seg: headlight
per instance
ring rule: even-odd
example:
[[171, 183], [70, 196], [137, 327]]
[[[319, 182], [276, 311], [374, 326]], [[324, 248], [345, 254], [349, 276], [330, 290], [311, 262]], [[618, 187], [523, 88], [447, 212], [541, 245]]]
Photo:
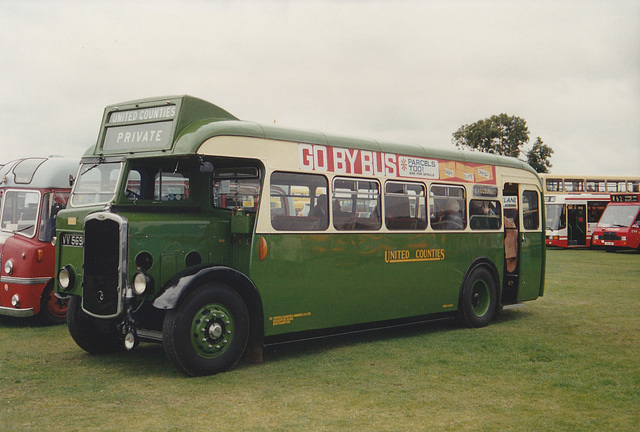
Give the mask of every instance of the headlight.
[[600, 239], [599, 238], [599, 236], [597, 235], [593, 235], [593, 239], [596, 240]]
[[4, 266], [4, 270], [6, 274], [11, 275], [13, 272], [14, 267], [13, 262], [12, 260], [7, 260]]
[[14, 294], [11, 299], [11, 303], [14, 308], [19, 308], [20, 306], [20, 299], [18, 295], [16, 294]]
[[73, 287], [74, 275], [73, 271], [68, 265], [59, 270], [58, 275], [58, 284], [62, 289], [66, 290]]
[[152, 280], [149, 276], [142, 272], [139, 272], [135, 274], [133, 281], [133, 289], [136, 295], [140, 295], [144, 294], [146, 290], [152, 286]]

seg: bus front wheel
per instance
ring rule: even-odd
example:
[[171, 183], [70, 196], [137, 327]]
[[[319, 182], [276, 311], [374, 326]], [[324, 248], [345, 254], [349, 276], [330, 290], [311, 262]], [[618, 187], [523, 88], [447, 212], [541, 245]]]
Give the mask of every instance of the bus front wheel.
[[488, 269], [484, 267], [477, 267], [468, 276], [463, 286], [458, 313], [458, 318], [461, 323], [468, 327], [482, 327], [488, 325], [493, 318], [495, 314], [497, 302], [497, 288], [493, 277]]
[[237, 292], [222, 284], [202, 285], [187, 296], [181, 304], [175, 309], [166, 312], [163, 327], [163, 344], [167, 356], [176, 368], [187, 375], [196, 376], [209, 375], [228, 370], [240, 360], [247, 344], [249, 333], [249, 315], [245, 303]]
[[83, 311], [81, 306], [82, 298], [78, 296], [73, 296], [69, 299], [67, 311], [67, 324], [70, 334], [78, 346], [91, 354], [103, 354], [112, 353], [124, 350], [124, 345], [121, 336], [113, 322], [109, 321], [100, 320], [90, 316]]

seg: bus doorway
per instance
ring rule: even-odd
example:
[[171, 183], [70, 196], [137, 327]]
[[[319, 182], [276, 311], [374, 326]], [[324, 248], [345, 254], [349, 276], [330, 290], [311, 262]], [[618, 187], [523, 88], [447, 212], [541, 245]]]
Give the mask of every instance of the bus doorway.
[[587, 229], [586, 206], [581, 204], [569, 204], [567, 207], [567, 238], [568, 246], [587, 246]]
[[539, 270], [534, 269], [532, 263], [544, 253], [545, 240], [541, 222], [540, 190], [536, 185], [507, 183], [503, 190], [505, 243], [505, 256], [502, 301], [503, 304], [512, 304], [539, 296], [542, 278], [542, 274]]

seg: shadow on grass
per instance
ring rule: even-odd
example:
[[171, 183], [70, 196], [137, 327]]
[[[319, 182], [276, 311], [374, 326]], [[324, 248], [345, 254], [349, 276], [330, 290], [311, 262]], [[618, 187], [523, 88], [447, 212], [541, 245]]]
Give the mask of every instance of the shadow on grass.
[[55, 327], [63, 325], [67, 324], [52, 324], [43, 322], [35, 316], [25, 317], [20, 318], [8, 316], [0, 316], [0, 326], [7, 328], [22, 328], [39, 327], [37, 328], [46, 327]]
[[[273, 363], [328, 352], [335, 349], [363, 344], [376, 343], [399, 339], [407, 339], [433, 334], [455, 331], [463, 329], [454, 318], [443, 319], [400, 326], [366, 330], [355, 332], [281, 343], [264, 347], [263, 363]], [[175, 369], [166, 356], [162, 343], [144, 342], [132, 350], [112, 354], [98, 355], [93, 355], [83, 352], [83, 360], [95, 367], [117, 368], [124, 375], [140, 377], [160, 376], [171, 377], [185, 377], [182, 373]], [[511, 322], [525, 319], [532, 314], [524, 308], [502, 310], [497, 319], [489, 325], [506, 325]], [[260, 366], [256, 364], [243, 359], [233, 369], [238, 370]], [[25, 325], [16, 322], [16, 326]]]
[[[264, 362], [276, 362], [281, 360], [309, 355], [347, 346], [387, 341], [397, 339], [417, 337], [432, 334], [443, 333], [467, 329], [462, 326], [453, 318], [443, 319], [385, 328], [368, 330], [352, 333], [342, 334], [272, 345], [265, 347], [264, 352]], [[496, 326], [507, 325], [513, 322], [525, 320], [534, 314], [524, 306], [500, 311], [497, 318], [488, 326]]]
[[264, 362], [276, 362], [281, 360], [305, 356], [347, 346], [352, 346], [418, 336], [422, 336], [426, 334], [451, 331], [461, 328], [453, 318], [417, 323], [408, 325], [366, 330], [356, 332], [333, 335], [309, 339], [282, 343], [265, 347], [264, 352]]

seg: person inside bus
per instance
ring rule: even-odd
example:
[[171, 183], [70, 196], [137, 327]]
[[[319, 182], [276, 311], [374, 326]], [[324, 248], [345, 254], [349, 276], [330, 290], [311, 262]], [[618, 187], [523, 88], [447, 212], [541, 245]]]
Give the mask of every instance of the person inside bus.
[[517, 212], [515, 213], [511, 210], [505, 210], [504, 215], [504, 221], [505, 237], [504, 241], [505, 255], [505, 263], [507, 272], [512, 273], [516, 270], [518, 259], [518, 229], [516, 224], [517, 218]]
[[326, 217], [327, 215], [328, 202], [327, 195], [322, 194], [318, 196], [316, 204], [312, 210], [310, 211], [309, 216], [314, 217]]
[[453, 230], [460, 230], [464, 229], [464, 222], [461, 213], [460, 205], [457, 199], [449, 199], [446, 204], [445, 207], [443, 219], [443, 225], [444, 229]]
[[333, 202], [333, 217], [335, 218], [337, 217], [338, 218], [343, 216], [343, 212], [342, 211], [340, 202], [338, 199], [334, 199]]

